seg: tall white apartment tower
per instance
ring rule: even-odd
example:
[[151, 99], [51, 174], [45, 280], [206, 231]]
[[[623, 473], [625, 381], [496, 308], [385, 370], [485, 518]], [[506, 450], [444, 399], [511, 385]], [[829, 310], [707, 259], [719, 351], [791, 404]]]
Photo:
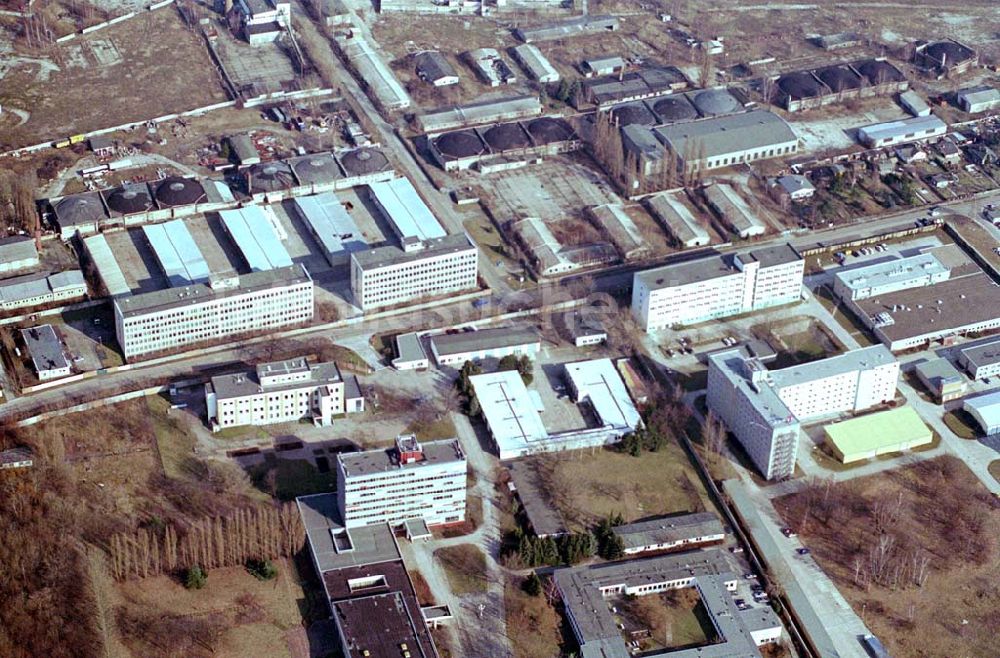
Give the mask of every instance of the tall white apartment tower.
[[388, 450], [376, 450], [338, 455], [339, 503], [344, 525], [348, 528], [387, 523], [396, 526], [411, 520], [421, 520], [429, 526], [459, 523], [465, 520], [467, 458], [456, 439], [421, 443], [412, 435], [398, 436], [394, 447]]

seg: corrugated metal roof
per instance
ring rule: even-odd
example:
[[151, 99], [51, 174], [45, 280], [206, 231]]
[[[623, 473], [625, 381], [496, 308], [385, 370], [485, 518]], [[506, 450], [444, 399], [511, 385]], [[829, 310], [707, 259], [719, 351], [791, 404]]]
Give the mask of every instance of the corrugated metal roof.
[[706, 158], [712, 158], [727, 154], [796, 142], [796, 135], [785, 121], [771, 112], [759, 110], [750, 112], [668, 125], [656, 129], [657, 134], [677, 153], [682, 157], [689, 153], [696, 152]]
[[327, 255], [365, 250], [368, 246], [353, 219], [347, 212], [334, 193], [325, 193], [313, 196], [295, 198], [296, 209], [309, 226], [313, 234], [321, 244]]
[[280, 240], [277, 232], [259, 206], [252, 205], [239, 209], [221, 211], [220, 216], [228, 232], [240, 250], [251, 270], [255, 272], [265, 271], [290, 266], [293, 262]]
[[397, 234], [400, 239], [414, 238], [424, 240], [444, 237], [446, 233], [436, 218], [421, 198], [412, 184], [407, 178], [399, 178], [386, 182], [371, 183], [370, 188], [377, 202], [392, 223]]
[[210, 274], [209, 268], [189, 231], [182, 220], [173, 220], [165, 223], [144, 226], [143, 231], [153, 250], [155, 255], [171, 286], [186, 285], [208, 281]]
[[100, 278], [108, 292], [111, 296], [130, 293], [130, 289], [122, 271], [109, 246], [103, 233], [84, 238], [85, 247], [96, 267]]

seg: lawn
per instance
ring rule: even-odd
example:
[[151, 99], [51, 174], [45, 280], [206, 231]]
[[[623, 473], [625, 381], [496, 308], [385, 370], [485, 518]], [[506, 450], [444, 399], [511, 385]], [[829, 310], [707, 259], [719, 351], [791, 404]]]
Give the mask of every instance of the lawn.
[[542, 491], [548, 492], [548, 501], [563, 517], [570, 531], [585, 531], [610, 514], [620, 513], [627, 523], [647, 517], [680, 512], [704, 511], [710, 503], [698, 477], [682, 448], [677, 443], [669, 442], [659, 452], [642, 452], [638, 458], [610, 449], [585, 450], [541, 455], [536, 458], [537, 471]]
[[960, 460], [946, 455], [891, 471], [826, 486], [817, 482], [798, 493], [776, 499], [775, 506], [786, 522], [794, 522], [803, 543], [811, 547], [814, 557], [876, 636], [881, 639], [891, 654], [920, 657], [996, 655], [994, 629], [1000, 625], [1000, 584], [995, 577], [999, 554], [996, 537], [1000, 527], [1000, 505]]
[[718, 641], [718, 637], [708, 613], [695, 588], [685, 588], [662, 593], [630, 598], [619, 599], [616, 604], [624, 624], [628, 630], [638, 629], [649, 630], [649, 637], [641, 641], [643, 651], [648, 651], [708, 645]]
[[513, 575], [505, 577], [504, 598], [506, 622], [514, 658], [548, 658], [563, 655], [562, 646], [565, 641], [561, 625], [562, 621], [558, 612], [547, 600], [544, 594], [534, 597], [528, 595], [522, 588], [524, 579]]
[[[272, 454], [267, 454], [265, 463], [249, 468], [249, 474], [254, 485], [263, 491], [281, 500], [289, 501], [301, 496], [319, 493], [328, 493], [336, 490], [336, 472], [321, 473], [310, 461], [277, 458]], [[269, 475], [273, 471], [273, 476]]]
[[421, 415], [408, 423], [404, 432], [414, 434], [422, 441], [426, 441], [448, 439], [456, 438], [457, 434], [454, 423], [449, 413], [442, 413], [437, 418]]
[[[277, 560], [278, 576], [272, 581], [259, 581], [242, 568], [215, 569], [209, 572], [206, 586], [200, 590], [188, 590], [171, 577], [163, 576], [116, 584], [116, 597], [123, 610], [118, 618], [123, 641], [133, 656], [166, 654], [179, 643], [192, 642], [185, 655], [202, 655], [206, 648], [197, 641], [207, 638], [211, 655], [223, 658], [257, 655], [280, 657], [297, 655], [290, 650], [288, 636], [301, 632], [302, 617], [299, 609], [306, 596], [303, 587], [291, 561]], [[183, 636], [194, 629], [201, 631], [193, 641]]]
[[943, 419], [947, 427], [960, 438], [970, 440], [975, 440], [978, 435], [975, 422], [971, 415], [963, 409], [955, 409], [944, 414]]
[[486, 557], [479, 548], [471, 544], [462, 544], [454, 546], [441, 548], [434, 552], [434, 558], [438, 560], [445, 569], [452, 593], [458, 596], [477, 593], [483, 593], [487, 591]]

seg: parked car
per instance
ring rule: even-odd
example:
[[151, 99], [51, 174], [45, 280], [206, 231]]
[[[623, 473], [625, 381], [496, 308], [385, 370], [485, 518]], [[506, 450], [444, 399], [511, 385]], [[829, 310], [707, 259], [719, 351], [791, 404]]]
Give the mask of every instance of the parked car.
[[744, 550], [741, 546], [735, 546], [728, 549], [734, 554], [741, 554], [745, 551]]
[[795, 537], [796, 535], [792, 528], [788, 527], [782, 527], [781, 532], [785, 537], [790, 538]]
[[751, 580], [757, 580], [758, 578], [757, 574], [756, 574], [752, 572], [747, 572], [749, 573], [744, 574], [744, 579]]
[[796, 550], [797, 554], [802, 555], [806, 555], [811, 553], [810, 549], [806, 547], [801, 547], [797, 549]]

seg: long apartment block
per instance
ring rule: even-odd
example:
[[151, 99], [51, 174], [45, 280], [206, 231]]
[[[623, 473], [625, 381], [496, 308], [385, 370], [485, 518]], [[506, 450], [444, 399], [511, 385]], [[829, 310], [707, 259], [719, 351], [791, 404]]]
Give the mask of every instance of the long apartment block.
[[207, 283], [194, 284], [114, 298], [114, 307], [117, 338], [126, 360], [147, 354], [257, 331], [266, 331], [309, 322], [313, 317], [313, 281], [303, 266], [294, 266], [224, 278], [215, 278]]
[[794, 471], [800, 423], [839, 413], [864, 411], [894, 399], [900, 368], [899, 364], [888, 349], [880, 345], [849, 352], [822, 360], [778, 370], [769, 370], [761, 360], [750, 356], [742, 347], [709, 355], [707, 405], [725, 424], [741, 443], [756, 467], [768, 480], [791, 476]]
[[732, 255], [710, 252], [705, 256], [635, 273], [633, 279], [632, 312], [646, 332], [653, 332], [667, 328], [694, 324], [796, 302], [800, 299], [805, 260], [788, 244], [780, 246], [763, 248]]
[[254, 371], [233, 373], [215, 376], [204, 386], [209, 423], [213, 431], [242, 426], [260, 426], [298, 421], [308, 419], [320, 426], [330, 425], [335, 417], [352, 412], [363, 411], [364, 405], [357, 379], [352, 375], [345, 379], [334, 362], [309, 364], [303, 357], [290, 360], [259, 364]]
[[412, 435], [398, 436], [393, 448], [338, 455], [338, 500], [345, 528], [385, 524], [399, 526], [411, 521], [421, 521], [428, 526], [461, 523], [465, 518], [467, 461], [459, 443], [456, 439], [421, 443]]

